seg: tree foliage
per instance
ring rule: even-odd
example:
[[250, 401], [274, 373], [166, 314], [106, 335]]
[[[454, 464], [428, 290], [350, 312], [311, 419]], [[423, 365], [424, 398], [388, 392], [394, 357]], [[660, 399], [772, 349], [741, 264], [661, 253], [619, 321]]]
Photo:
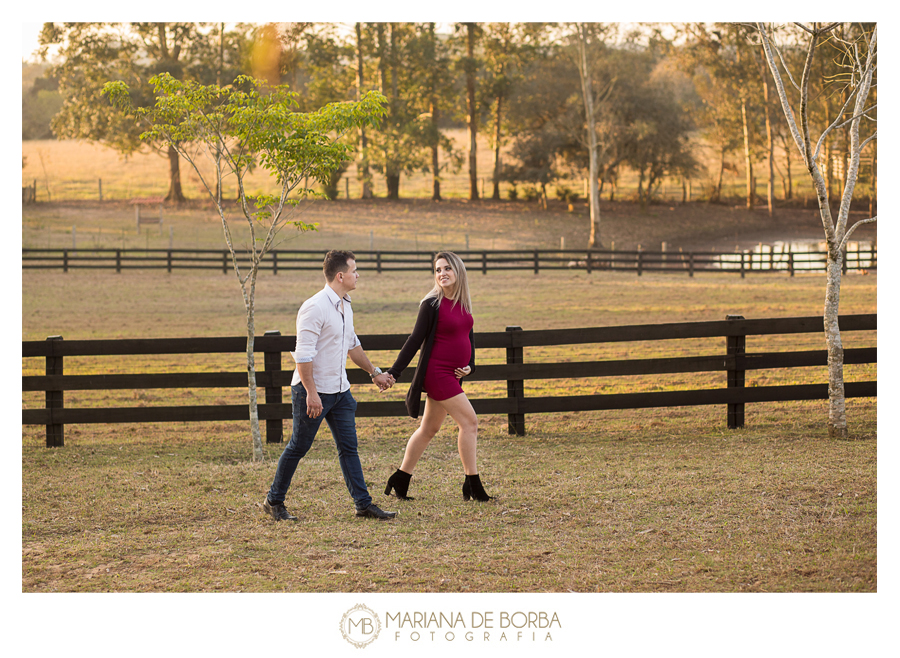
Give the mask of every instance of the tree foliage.
[[[273, 248], [282, 229], [290, 225], [302, 230], [316, 228], [296, 218], [294, 212], [303, 202], [320, 195], [307, 185], [310, 180], [325, 184], [350, 156], [350, 147], [341, 137], [352, 129], [377, 122], [385, 114], [384, 99], [377, 91], [367, 94], [358, 102], [332, 103], [314, 112], [298, 112], [301, 98], [297, 92], [291, 92], [286, 85], [269, 87], [248, 76], [239, 76], [232, 85], [224, 87], [177, 80], [167, 72], [151, 77], [155, 101], [151, 106], [135, 106], [128, 86], [120, 81], [106, 83], [104, 93], [126, 120], [145, 126], [140, 139], [168, 144], [193, 167], [218, 211], [236, 275], [241, 287], [247, 315], [247, 351], [251, 430], [255, 460], [263, 457], [257, 405], [254, 349], [255, 329], [254, 325], [256, 278], [262, 261]], [[278, 194], [250, 195], [243, 184], [246, 176], [255, 166], [267, 170], [278, 182]], [[223, 200], [218, 192], [225, 176], [234, 176], [238, 190], [238, 223], [233, 222], [234, 204]], [[237, 258], [240, 249], [249, 260], [249, 268], [243, 270]], [[212, 177], [199, 165], [205, 160], [214, 163]], [[236, 225], [245, 229], [241, 235], [235, 232]]]

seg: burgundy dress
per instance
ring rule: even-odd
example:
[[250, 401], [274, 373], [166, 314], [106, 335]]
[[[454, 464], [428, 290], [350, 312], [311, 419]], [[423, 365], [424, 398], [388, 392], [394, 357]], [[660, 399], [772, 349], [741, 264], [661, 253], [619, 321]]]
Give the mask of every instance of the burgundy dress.
[[435, 333], [435, 338], [424, 379], [423, 388], [429, 397], [437, 401], [449, 399], [463, 392], [461, 385], [454, 373], [454, 369], [468, 367], [471, 356], [471, 347], [469, 335], [474, 323], [472, 315], [465, 311], [461, 303], [453, 304], [452, 300], [445, 297], [441, 301]]

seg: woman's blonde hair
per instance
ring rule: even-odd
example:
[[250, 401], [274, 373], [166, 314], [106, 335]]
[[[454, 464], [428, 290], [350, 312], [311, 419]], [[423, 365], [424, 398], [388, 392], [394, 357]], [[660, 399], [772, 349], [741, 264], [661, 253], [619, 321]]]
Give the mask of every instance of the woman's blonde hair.
[[[465, 265], [461, 259], [454, 252], [439, 252], [433, 257], [431, 270], [433, 278], [436, 263], [440, 259], [445, 259], [456, 274], [457, 278], [456, 286], [450, 295], [446, 295], [454, 304], [461, 303], [467, 313], [472, 314], [472, 303]], [[436, 280], [433, 289], [423, 298], [422, 302], [434, 298], [439, 303], [445, 296], [444, 291]]]

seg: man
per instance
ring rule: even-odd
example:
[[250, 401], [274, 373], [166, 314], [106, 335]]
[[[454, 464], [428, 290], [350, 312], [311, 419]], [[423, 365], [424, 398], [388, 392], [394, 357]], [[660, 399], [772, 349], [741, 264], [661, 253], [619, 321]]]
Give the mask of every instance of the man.
[[285, 509], [284, 500], [299, 462], [310, 448], [323, 419], [327, 422], [334, 438], [344, 479], [355, 505], [357, 517], [392, 519], [397, 512], [385, 512], [374, 504], [367, 490], [358, 453], [355, 420], [356, 402], [350, 393], [346, 370], [347, 357], [369, 374], [382, 392], [394, 384], [393, 378], [372, 365], [354, 331], [350, 292], [356, 289], [359, 276], [353, 252], [332, 250], [326, 254], [323, 265], [326, 284], [323, 290], [306, 300], [298, 311], [296, 351], [290, 353], [297, 365], [292, 380], [293, 433], [291, 439], [279, 460], [273, 482], [262, 508], [277, 521], [298, 519]]

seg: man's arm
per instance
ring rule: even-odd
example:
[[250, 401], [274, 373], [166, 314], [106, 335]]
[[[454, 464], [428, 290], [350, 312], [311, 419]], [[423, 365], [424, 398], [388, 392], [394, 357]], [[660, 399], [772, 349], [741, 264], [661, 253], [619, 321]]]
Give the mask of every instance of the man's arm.
[[316, 418], [323, 412], [323, 406], [315, 384], [313, 373], [313, 362], [297, 363], [297, 369], [299, 373], [302, 385], [306, 391], [307, 415], [311, 418]]
[[[375, 367], [371, 362], [363, 349], [362, 345], [357, 345], [356, 347], [348, 351], [348, 355], [353, 363], [371, 375], [374, 371]], [[373, 381], [382, 392], [391, 387], [395, 381], [391, 375], [387, 373], [383, 373], [374, 377]]]

